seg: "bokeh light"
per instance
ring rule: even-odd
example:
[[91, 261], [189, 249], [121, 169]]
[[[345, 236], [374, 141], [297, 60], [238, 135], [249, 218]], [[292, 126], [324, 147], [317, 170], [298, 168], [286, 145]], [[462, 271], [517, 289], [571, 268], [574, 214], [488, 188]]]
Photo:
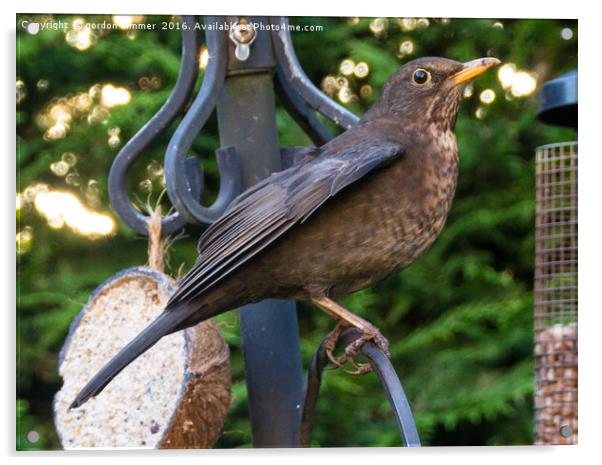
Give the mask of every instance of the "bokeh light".
[[110, 117], [110, 113], [108, 109], [102, 106], [94, 106], [88, 115], [87, 120], [89, 124], [98, 123], [103, 123], [107, 121]]
[[484, 89], [480, 94], [480, 101], [485, 104], [489, 104], [493, 103], [496, 97], [495, 91], [492, 89]]
[[522, 97], [527, 96], [533, 93], [537, 86], [537, 82], [534, 76], [530, 73], [523, 71], [515, 73], [512, 85], [511, 90], [512, 95], [516, 97]]
[[37, 89], [42, 92], [46, 91], [49, 87], [49, 81], [45, 79], [39, 79], [36, 84]]
[[353, 72], [356, 77], [361, 79], [367, 77], [370, 71], [370, 67], [367, 63], [362, 61], [356, 64]]
[[385, 18], [374, 18], [371, 22], [369, 27], [372, 33], [377, 37], [382, 37], [386, 36], [387, 31], [388, 27], [388, 20]]
[[164, 175], [164, 169], [162, 164], [156, 160], [153, 160], [147, 165], [146, 170], [149, 176], [153, 178], [158, 178]]
[[525, 97], [532, 94], [537, 87], [537, 80], [535, 74], [525, 71], [519, 71], [514, 63], [508, 63], [501, 66], [498, 71], [498, 79], [503, 88], [508, 91], [513, 97]]
[[360, 87], [360, 95], [362, 98], [366, 98], [370, 96], [371, 95], [373, 91], [372, 86], [366, 84]]
[[339, 87], [338, 82], [335, 76], [333, 75], [326, 75], [322, 80], [321, 84], [321, 88], [327, 95], [331, 95], [331, 96], [337, 91]]
[[353, 60], [349, 59], [344, 59], [341, 63], [339, 67], [339, 72], [345, 76], [349, 76], [353, 74], [354, 72], [355, 67], [355, 63]]
[[419, 18], [417, 21], [417, 29], [422, 30], [423, 30], [429, 27], [430, 23], [430, 21], [426, 18]]
[[342, 88], [348, 87], [349, 86], [349, 82], [347, 78], [340, 76], [338, 77], [337, 78], [337, 84], [339, 89]]
[[16, 248], [17, 254], [22, 255], [26, 253], [31, 249], [33, 237], [33, 230], [30, 226], [26, 226], [20, 230], [16, 235]]
[[142, 90], [146, 91], [150, 91], [158, 89], [161, 85], [161, 81], [160, 77], [156, 76], [143, 76], [138, 79], [138, 87]]
[[19, 104], [26, 98], [27, 94], [27, 89], [25, 83], [21, 80], [17, 80], [16, 83], [16, 103]]
[[114, 15], [112, 18], [113, 23], [122, 29], [128, 29], [131, 25], [133, 23], [132, 18], [131, 16], [123, 15]]
[[76, 233], [91, 238], [96, 238], [109, 235], [114, 231], [115, 224], [113, 219], [108, 215], [89, 210], [81, 202], [75, 195], [69, 192], [43, 190], [36, 194], [33, 202], [36, 209], [47, 221], [50, 226], [57, 229], [66, 225]]
[[114, 148], [118, 147], [121, 143], [120, 133], [121, 131], [119, 127], [112, 127], [107, 131], [108, 139], [108, 143], [109, 147]]
[[145, 19], [145, 17], [141, 15], [135, 15], [131, 16], [125, 15], [114, 15], [112, 18], [113, 23], [119, 28], [124, 30], [128, 30], [135, 24], [142, 23]]
[[[80, 92], [62, 97], [54, 97], [35, 117], [36, 123], [44, 132], [43, 140], [52, 141], [62, 139], [68, 136], [73, 123], [81, 120], [86, 121], [90, 124], [105, 123], [111, 116], [109, 108], [125, 105], [131, 101], [130, 91], [124, 87], [119, 87], [110, 83], [102, 84], [98, 83], [91, 86], [87, 92]], [[158, 78], [148, 78], [150, 87], [158, 86], [160, 82]], [[111, 143], [118, 145], [118, 141], [115, 137]]]
[[38, 124], [42, 129], [46, 129], [44, 135], [44, 139], [48, 141], [65, 138], [68, 133], [72, 119], [72, 110], [66, 98], [60, 98], [53, 102], [42, 111], [37, 117]]
[[39, 193], [48, 192], [49, 188], [47, 184], [43, 183], [36, 183], [26, 187], [23, 192], [21, 196], [24, 205], [26, 203], [28, 204], [33, 202], [35, 198]]
[[98, 183], [95, 179], [90, 179], [88, 182], [84, 192], [86, 201], [89, 205], [95, 207], [99, 207], [101, 202], [100, 197], [100, 189]]
[[406, 56], [407, 55], [411, 55], [414, 51], [414, 42], [410, 40], [405, 40], [400, 43], [398, 51], [398, 57], [402, 58]]
[[95, 43], [97, 38], [96, 35], [91, 28], [86, 26], [86, 21], [82, 18], [75, 18], [72, 22], [72, 29], [66, 32], [65, 37], [66, 42], [72, 47], [80, 51], [84, 51], [91, 47]]
[[61, 155], [61, 160], [66, 163], [69, 167], [72, 167], [76, 165], [77, 161], [77, 157], [78, 156], [73, 153], [69, 152], [66, 152]]
[[399, 22], [401, 30], [405, 32], [410, 32], [415, 30], [417, 26], [417, 20], [414, 18], [402, 18]]
[[28, 34], [32, 35], [36, 35], [38, 34], [40, 30], [40, 26], [39, 23], [35, 22], [31, 22], [26, 26], [26, 30]]
[[55, 162], [50, 165], [50, 170], [57, 176], [62, 177], [66, 176], [70, 168], [70, 166], [65, 162], [61, 160], [62, 161]]
[[474, 93], [474, 86], [472, 82], [469, 82], [464, 88], [463, 93], [463, 97], [467, 99], [471, 97]]
[[200, 51], [199, 58], [199, 67], [200, 69], [204, 69], [207, 67], [209, 59], [209, 54], [208, 50], [206, 46], [202, 46]]
[[43, 139], [48, 141], [60, 139], [65, 138], [69, 130], [69, 125], [63, 122], [57, 122], [52, 126], [45, 131]]
[[144, 179], [139, 183], [138, 187], [140, 191], [146, 194], [150, 194], [153, 190], [153, 183], [151, 179]]
[[111, 84], [107, 84], [102, 87], [101, 96], [101, 101], [104, 106], [108, 108], [128, 104], [131, 98], [130, 92], [126, 88], [122, 87], [116, 87]]
[[350, 102], [353, 98], [353, 94], [349, 87], [344, 86], [346, 87], [341, 87], [341, 88], [338, 93], [338, 98], [340, 102], [345, 104]]
[[70, 185], [74, 187], [77, 187], [81, 185], [81, 176], [75, 171], [71, 172], [66, 176], [65, 181], [68, 185]]

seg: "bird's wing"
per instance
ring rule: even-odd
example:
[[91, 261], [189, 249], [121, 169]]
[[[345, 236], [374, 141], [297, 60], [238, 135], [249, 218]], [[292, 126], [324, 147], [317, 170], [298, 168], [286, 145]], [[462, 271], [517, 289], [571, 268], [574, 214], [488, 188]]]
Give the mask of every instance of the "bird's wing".
[[321, 153], [321, 149], [318, 147], [311, 146], [307, 147], [299, 147], [285, 148], [281, 149], [281, 157], [283, 170], [293, 166], [298, 166], [308, 162], [314, 159]]
[[219, 219], [206, 230], [199, 240], [199, 256], [195, 265], [182, 279], [167, 305], [167, 309], [202, 293], [238, 268], [282, 235], [294, 225], [303, 222], [325, 202], [346, 187], [357, 181], [375, 169], [391, 163], [404, 153], [404, 148], [398, 143], [387, 141], [366, 141], [332, 155], [323, 154], [304, 164], [275, 173], [256, 184], [238, 196]]

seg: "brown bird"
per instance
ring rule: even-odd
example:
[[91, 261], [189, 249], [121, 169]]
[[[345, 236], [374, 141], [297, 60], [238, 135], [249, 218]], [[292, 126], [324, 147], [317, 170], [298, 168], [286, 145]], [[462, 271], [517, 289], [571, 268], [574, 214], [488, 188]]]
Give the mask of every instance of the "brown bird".
[[204, 232], [199, 241], [197, 261], [191, 270], [183, 277], [162, 314], [114, 357], [81, 391], [70, 406], [77, 407], [99, 393], [120, 371], [164, 336], [240, 306], [268, 298], [309, 300], [339, 321], [329, 340], [329, 350], [333, 349], [341, 329], [349, 325], [362, 329], [364, 336], [347, 348], [344, 357], [332, 359], [340, 364], [352, 357], [362, 343], [370, 339], [388, 354], [388, 342], [374, 326], [334, 302], [332, 298], [364, 288], [409, 265], [431, 245], [443, 227], [454, 196], [459, 162], [454, 127], [464, 84], [501, 61], [494, 58], [483, 58], [464, 63], [442, 58], [422, 58], [406, 63], [386, 83], [379, 98], [355, 126], [318, 148], [308, 148], [298, 163], [259, 182], [238, 196], [219, 219]]

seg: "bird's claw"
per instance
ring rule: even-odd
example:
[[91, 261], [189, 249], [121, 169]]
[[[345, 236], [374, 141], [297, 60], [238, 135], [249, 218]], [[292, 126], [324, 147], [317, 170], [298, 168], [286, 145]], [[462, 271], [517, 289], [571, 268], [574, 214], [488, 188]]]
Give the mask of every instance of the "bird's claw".
[[327, 367], [328, 369], [332, 369], [332, 370], [340, 367], [341, 365], [338, 361], [336, 355], [335, 357], [332, 351], [327, 349], [325, 352], [328, 358], [332, 365], [331, 367]]
[[334, 356], [334, 351], [336, 348], [339, 337], [342, 332], [347, 325], [343, 322], [339, 321], [335, 327], [326, 338], [324, 346], [326, 355], [333, 366], [329, 369], [334, 369], [339, 368], [342, 364], [338, 362], [338, 357]]
[[357, 364], [353, 361], [351, 361], [352, 365], [356, 368], [355, 369], [354, 371], [349, 370], [345, 370], [347, 374], [355, 375], [359, 376], [373, 371], [373, 370], [372, 366], [368, 363], [361, 363]]
[[327, 356], [333, 365], [333, 369], [340, 367], [346, 363], [350, 363], [356, 370], [350, 371], [346, 370], [346, 372], [355, 375], [360, 375], [368, 373], [372, 371], [372, 366], [368, 363], [356, 363], [354, 359], [360, 352], [363, 345], [367, 342], [372, 342], [388, 357], [390, 358], [389, 343], [376, 327], [370, 325], [366, 327], [362, 328], [363, 334], [345, 348], [344, 353], [340, 356], [334, 356], [333, 352], [336, 346], [339, 337], [341, 333], [348, 325], [340, 321], [328, 337], [325, 344], [325, 351]]

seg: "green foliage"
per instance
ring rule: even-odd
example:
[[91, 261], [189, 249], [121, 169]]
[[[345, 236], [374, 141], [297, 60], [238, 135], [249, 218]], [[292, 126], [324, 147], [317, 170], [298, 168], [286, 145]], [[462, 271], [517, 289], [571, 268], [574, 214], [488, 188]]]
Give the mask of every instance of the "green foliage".
[[[532, 442], [532, 295], [534, 199], [533, 150], [537, 145], [575, 138], [572, 132], [543, 126], [535, 121], [536, 97], [509, 97], [492, 71], [474, 83], [474, 94], [465, 100], [456, 126], [462, 163], [456, 199], [446, 227], [432, 249], [408, 269], [369, 289], [347, 297], [342, 303], [373, 322], [391, 342], [392, 359], [411, 402], [423, 442], [428, 445], [526, 444]], [[111, 213], [106, 190], [108, 168], [117, 151], [162, 105], [174, 84], [179, 64], [179, 33], [171, 31], [138, 31], [133, 40], [121, 29], [104, 33], [88, 50], [80, 51], [67, 44], [64, 31], [43, 31], [34, 36], [18, 30], [17, 78], [24, 83], [28, 94], [17, 107], [17, 191], [42, 181], [52, 189], [73, 192], [94, 210]], [[146, 241], [121, 224], [113, 236], [92, 240], [65, 227], [53, 230], [30, 204], [17, 211], [18, 232], [31, 227], [32, 241], [17, 258], [17, 449], [58, 448], [52, 422], [52, 397], [60, 387], [56, 359], [70, 323], [96, 286], [119, 270], [146, 262]], [[429, 27], [403, 31], [392, 18], [382, 34], [373, 34], [370, 18], [360, 19], [357, 23], [339, 18], [293, 18], [292, 23], [324, 25], [324, 32], [292, 33], [299, 59], [313, 82], [319, 84], [326, 75], [339, 75], [339, 64], [345, 58], [368, 63], [371, 72], [364, 78], [347, 77], [353, 97], [346, 106], [361, 114], [377, 96], [386, 78], [401, 64], [415, 56], [436, 55], [465, 60], [490, 54], [538, 75], [539, 84], [577, 66], [576, 39], [561, 40], [560, 28], [571, 27], [576, 35], [577, 22], [558, 20], [503, 20], [504, 29], [491, 27], [495, 21], [471, 19], [431, 20]], [[375, 376], [355, 378], [339, 370], [326, 372], [315, 422], [315, 446], [384, 446], [400, 444], [395, 422]], [[108, 121], [88, 123], [85, 115], [73, 117], [67, 137], [45, 141], [38, 118], [52, 99], [87, 91], [96, 83], [127, 87], [132, 101], [111, 109]], [[237, 314], [230, 312], [217, 318], [232, 351], [233, 401], [219, 447], [247, 447], [252, 444]], [[332, 320], [303, 302], [299, 307], [303, 359], [306, 364], [322, 337], [334, 326]], [[139, 190], [139, 182], [149, 177], [146, 167], [153, 159], [159, 161], [175, 125], [148, 150], [132, 172], [132, 194], [145, 201], [147, 194]], [[171, 252], [171, 274], [190, 267], [195, 258], [195, 243], [200, 231], [190, 228], [187, 237], [176, 242]], [[309, 140], [282, 109], [278, 109], [278, 131], [283, 146], [307, 145]], [[79, 185], [68, 184], [48, 168], [66, 152], [76, 153]], [[193, 153], [208, 155], [218, 146], [216, 122], [212, 119], [193, 144]], [[219, 184], [214, 160], [204, 161], [210, 199]], [[478, 101], [481, 90], [493, 88], [497, 99], [487, 106]], [[120, 146], [109, 147], [107, 130], [119, 127]], [[155, 77], [159, 87], [144, 90], [140, 85], [141, 77]], [[399, 58], [399, 43], [411, 40], [414, 52]], [[89, 181], [94, 180], [100, 189], [96, 199], [89, 197]], [[27, 441], [27, 433], [34, 430], [41, 436], [34, 445]], [[155, 178], [151, 201], [155, 201], [162, 187]], [[373, 88], [372, 94], [357, 97], [365, 84]], [[111, 17], [86, 17], [87, 21], [102, 21]], [[146, 20], [158, 23], [165, 18], [151, 17]], [[48, 86], [38, 85], [39, 80], [48, 80]]]

